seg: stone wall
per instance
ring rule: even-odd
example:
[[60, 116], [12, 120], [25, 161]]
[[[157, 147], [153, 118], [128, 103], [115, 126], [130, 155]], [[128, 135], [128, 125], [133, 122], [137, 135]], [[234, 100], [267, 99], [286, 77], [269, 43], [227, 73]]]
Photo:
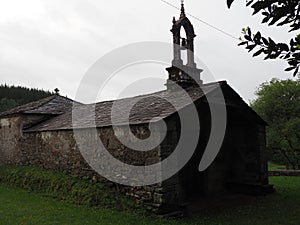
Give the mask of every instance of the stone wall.
[[[181, 187], [180, 178], [180, 174], [178, 173], [168, 179], [163, 181], [159, 190], [156, 195], [161, 204], [160, 208], [160, 212], [164, 214], [171, 212], [175, 212], [181, 210], [180, 206], [185, 200], [183, 195], [183, 191]], [[178, 122], [179, 120], [178, 115], [173, 115], [167, 122], [168, 131], [166, 137], [160, 146], [161, 150], [160, 152], [161, 160], [163, 160], [170, 156], [173, 152], [178, 144], [180, 132], [178, 132], [178, 126], [179, 128]], [[183, 153], [184, 149], [182, 152]]]
[[[179, 185], [178, 176], [174, 176], [165, 182], [151, 186], [135, 187], [124, 186], [116, 184], [102, 177], [92, 169], [83, 157], [79, 150], [72, 130], [60, 131], [34, 132], [23, 132], [23, 128], [29, 127], [44, 120], [50, 118], [46, 116], [32, 115], [24, 115], [0, 119], [0, 164], [25, 165], [32, 165], [47, 169], [70, 173], [79, 177], [87, 177], [117, 188], [126, 195], [130, 196], [136, 199], [137, 206], [142, 206], [156, 213], [173, 211], [177, 209], [179, 198]], [[120, 142], [116, 137], [112, 128], [108, 127], [97, 129], [97, 133], [105, 147], [113, 157], [131, 165], [150, 165], [158, 162], [172, 153], [176, 144], [176, 122], [169, 126], [169, 132], [162, 145], [148, 152], [140, 152], [129, 149]], [[144, 139], [151, 135], [147, 125], [138, 125], [136, 126], [131, 126], [131, 131], [140, 139]], [[83, 129], [78, 132], [85, 146], [94, 146], [91, 142], [91, 136], [92, 130], [88, 129]], [[126, 139], [128, 131], [120, 127], [117, 129]], [[161, 148], [165, 149], [162, 154]], [[115, 170], [112, 166], [110, 170]]]
[[36, 124], [49, 118], [49, 116], [41, 115], [24, 115], [20, 116], [12, 116], [0, 119], [0, 163], [4, 164], [23, 165], [26, 161], [20, 151], [23, 140], [23, 129], [32, 125]]
[[268, 165], [267, 153], [266, 148], [266, 130], [265, 126], [259, 125], [257, 127], [258, 132], [257, 133], [257, 148], [259, 153], [259, 157], [260, 161], [259, 160], [260, 170], [260, 179], [258, 180], [264, 184], [269, 184]]
[[19, 149], [19, 141], [21, 136], [21, 132], [20, 128], [21, 124], [21, 118], [19, 117], [12, 117], [8, 118], [4, 118], [0, 119], [0, 163], [7, 164], [20, 164], [21, 162], [21, 158]]
[[[101, 140], [104, 146], [114, 158], [130, 165], [142, 166], [154, 164], [165, 159], [174, 151], [180, 137], [180, 127], [178, 115], [173, 115], [165, 121], [167, 125], [167, 135], [159, 146], [150, 151], [144, 152], [135, 151], [122, 144], [116, 136], [112, 127], [106, 127], [95, 129], [82, 129], [75, 133], [71, 130], [50, 131], [42, 132], [22, 132], [23, 128], [29, 127], [44, 120], [50, 116], [26, 115], [0, 119], [0, 163], [4, 164], [25, 165], [33, 165], [48, 169], [65, 172], [81, 177], [87, 177], [116, 188], [121, 192], [136, 199], [136, 204], [156, 213], [167, 213], [181, 210], [192, 196], [190, 192], [200, 193], [206, 197], [212, 194], [221, 193], [225, 190], [229, 180], [238, 183], [268, 184], [267, 167], [265, 153], [265, 126], [259, 126], [251, 121], [237, 120], [239, 114], [233, 110], [230, 111], [226, 136], [221, 150], [214, 163], [204, 172], [198, 172], [198, 166], [210, 134], [209, 108], [202, 105], [199, 113], [201, 128], [200, 140], [195, 153], [190, 161], [181, 171], [170, 178], [156, 185], [137, 187], [118, 185], [102, 177], [90, 167], [102, 155], [97, 155], [88, 165], [86, 155], [79, 151], [78, 144], [75, 139], [77, 133], [81, 144], [89, 155], [97, 152], [95, 141]], [[130, 127], [133, 134], [140, 139], [146, 139], [150, 133], [147, 125], [135, 125]], [[115, 131], [130, 143], [129, 130], [120, 125]], [[109, 164], [97, 165], [107, 168], [111, 173], [116, 172], [114, 166]], [[155, 135], [160, 139], [160, 132]], [[184, 149], [180, 152], [184, 154]]]
[[[24, 164], [37, 166], [58, 171], [64, 171], [80, 177], [87, 177], [117, 188], [123, 193], [136, 199], [137, 206], [142, 206], [156, 213], [159, 213], [163, 202], [162, 197], [163, 199], [161, 184], [139, 187], [132, 187], [115, 184], [102, 177], [89, 166], [79, 150], [75, 140], [73, 131], [46, 131], [48, 132], [26, 133], [23, 134], [20, 149], [25, 163]], [[96, 129], [100, 138], [111, 155], [120, 160], [131, 165], [147, 165], [157, 163], [160, 159], [160, 147], [148, 152], [138, 152], [127, 148], [115, 137], [113, 129], [110, 127]], [[85, 146], [94, 146], [91, 142], [92, 130], [90, 129], [83, 129], [78, 131]], [[138, 138], [144, 138], [149, 135], [149, 131], [146, 125], [140, 125], [131, 127], [133, 133], [136, 133]], [[111, 171], [115, 170], [114, 169], [113, 165], [107, 165]], [[124, 136], [127, 136], [125, 131]], [[117, 129], [123, 129], [121, 127]]]

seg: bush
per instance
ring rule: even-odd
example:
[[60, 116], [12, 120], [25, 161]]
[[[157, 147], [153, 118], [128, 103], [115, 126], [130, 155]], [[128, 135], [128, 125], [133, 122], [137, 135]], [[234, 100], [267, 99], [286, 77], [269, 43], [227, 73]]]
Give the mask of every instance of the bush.
[[110, 208], [124, 210], [131, 210], [135, 208], [135, 204], [133, 200], [120, 194], [116, 190], [107, 187], [99, 183], [97, 183], [91, 180], [82, 180], [65, 174], [47, 170], [45, 170], [29, 166], [24, 167], [22, 166], [0, 166], [0, 182], [31, 191], [36, 193], [40, 193], [44, 195], [68, 202], [82, 205], [95, 206], [99, 206], [102, 208]]

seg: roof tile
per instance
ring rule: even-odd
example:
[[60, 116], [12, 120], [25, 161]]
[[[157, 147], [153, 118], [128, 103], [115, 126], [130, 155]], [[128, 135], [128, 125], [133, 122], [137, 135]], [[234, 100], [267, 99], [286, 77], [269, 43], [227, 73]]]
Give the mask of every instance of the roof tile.
[[54, 95], [49, 97], [36, 101], [16, 107], [7, 111], [0, 113], [0, 117], [4, 117], [19, 114], [41, 114], [54, 115], [58, 115], [62, 114], [72, 107], [74, 101], [68, 98], [56, 95]]
[[[78, 105], [72, 109], [75, 111], [69, 110], [63, 114], [38, 125], [27, 130], [27, 132], [47, 131], [54, 130], [69, 130], [75, 128], [81, 128], [104, 127], [112, 125], [112, 116], [111, 118], [112, 107], [116, 107], [116, 111], [113, 125], [122, 125], [127, 124], [126, 109], [127, 111], [128, 106], [132, 106], [129, 116], [129, 124], [137, 124], [148, 123], [154, 118], [158, 120], [165, 118], [175, 113], [179, 110], [187, 106], [191, 103], [191, 99], [194, 101], [198, 100], [219, 87], [224, 82], [216, 82], [201, 86], [201, 88], [190, 88], [186, 89], [187, 95], [182, 95], [182, 92], [170, 91], [167, 90], [149, 94], [128, 98], [85, 105]], [[76, 112], [76, 121], [71, 118], [75, 115], [74, 112]], [[192, 98], [188, 99], [188, 94]]]

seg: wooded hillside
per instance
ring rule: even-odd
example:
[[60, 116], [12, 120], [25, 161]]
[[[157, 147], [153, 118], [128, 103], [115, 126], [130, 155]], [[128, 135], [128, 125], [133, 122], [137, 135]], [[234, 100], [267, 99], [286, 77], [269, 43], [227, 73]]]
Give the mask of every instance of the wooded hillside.
[[5, 84], [1, 84], [3, 85], [0, 85], [0, 112], [2, 112], [12, 108], [16, 106], [24, 104], [44, 98], [53, 94], [55, 94], [51, 92], [38, 89], [29, 88], [18, 86], [10, 86]]

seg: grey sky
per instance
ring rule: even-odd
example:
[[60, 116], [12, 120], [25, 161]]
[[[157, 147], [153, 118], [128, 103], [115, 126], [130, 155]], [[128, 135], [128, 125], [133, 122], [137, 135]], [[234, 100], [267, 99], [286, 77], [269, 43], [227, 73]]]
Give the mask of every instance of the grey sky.
[[[147, 1], [143, 0], [122, 1], [118, 0], [103, 1], [89, 0], [25, 0], [0, 0], [0, 83], [4, 83], [52, 90], [57, 87], [61, 90], [61, 94], [73, 98], [75, 97], [76, 90], [82, 77], [91, 65], [104, 54], [118, 47], [135, 42], [151, 41], [172, 42], [172, 37], [170, 31], [173, 16], [179, 17], [179, 11], [167, 5], [160, 0]], [[274, 61], [265, 61], [261, 58], [253, 58], [242, 48], [237, 46], [238, 41], [232, 39], [210, 28], [191, 17], [197, 36], [195, 40], [195, 53], [205, 64], [217, 80], [227, 80], [246, 101], [254, 98], [254, 93], [259, 84], [274, 77], [283, 78], [292, 78], [292, 74], [283, 71], [287, 64], [278, 60]], [[239, 38], [242, 27], [250, 26], [255, 30], [261, 30], [263, 34], [273, 36], [276, 41], [283, 41], [288, 39], [294, 34], [288, 34], [285, 28], [270, 28], [260, 24], [260, 16], [251, 17], [252, 10], [245, 8], [245, 0], [236, 0], [231, 9], [227, 9], [225, 0], [217, 0], [197, 1], [186, 0], [186, 11], [191, 14]], [[127, 78], [128, 73], [120, 74], [120, 79], [107, 88], [106, 99], [115, 97], [115, 90], [119, 89]], [[167, 74], [163, 68], [158, 77], [166, 80]], [[163, 88], [163, 81], [152, 89], [157, 90]], [[168, 0], [175, 5], [180, 5], [180, 0]], [[148, 68], [147, 72], [151, 74], [151, 68]], [[141, 73], [143, 69], [135, 68]], [[204, 77], [204, 82], [208, 82]]]

